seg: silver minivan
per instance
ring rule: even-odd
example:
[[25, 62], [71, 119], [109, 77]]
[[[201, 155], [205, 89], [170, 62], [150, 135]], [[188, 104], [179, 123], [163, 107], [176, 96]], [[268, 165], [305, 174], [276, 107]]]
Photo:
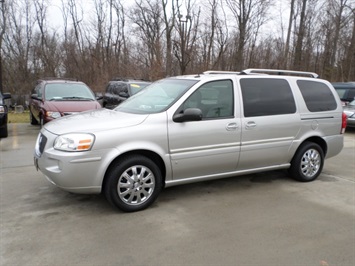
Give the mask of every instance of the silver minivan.
[[152, 204], [164, 187], [279, 169], [288, 169], [290, 176], [299, 181], [308, 182], [316, 179], [322, 170], [325, 159], [336, 155], [343, 149], [343, 135], [346, 125], [346, 120], [339, 97], [330, 83], [317, 77], [314, 73], [277, 70], [263, 70], [249, 69], [238, 73], [209, 71], [201, 74], [166, 78], [153, 83], [112, 110], [104, 109], [86, 112], [54, 120], [44, 126], [39, 134], [35, 148], [35, 166], [54, 184], [64, 190], [76, 193], [103, 193], [112, 205], [128, 212], [141, 210]]

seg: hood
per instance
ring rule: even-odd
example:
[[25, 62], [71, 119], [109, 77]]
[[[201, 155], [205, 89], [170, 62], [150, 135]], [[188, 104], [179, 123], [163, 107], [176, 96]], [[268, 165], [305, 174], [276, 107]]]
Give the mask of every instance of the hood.
[[353, 111], [354, 113], [355, 109], [355, 105], [348, 105], [344, 107], [344, 112], [345, 110], [349, 111]]
[[44, 129], [48, 130], [54, 134], [60, 135], [60, 134], [77, 132], [94, 133], [100, 131], [102, 131], [138, 125], [144, 121], [148, 115], [133, 114], [120, 112], [112, 110], [106, 109], [98, 109], [100, 110], [95, 110], [83, 112], [76, 114], [59, 118], [52, 121], [44, 125]]
[[355, 114], [355, 105], [351, 104], [352, 105], [348, 105], [344, 107], [343, 106], [343, 110], [347, 117], [353, 117]]
[[56, 111], [62, 113], [64, 113], [69, 112], [67, 113], [76, 112], [80, 112], [84, 111], [97, 109], [101, 108], [100, 104], [96, 101], [46, 101], [45, 104], [44, 108], [49, 111]]

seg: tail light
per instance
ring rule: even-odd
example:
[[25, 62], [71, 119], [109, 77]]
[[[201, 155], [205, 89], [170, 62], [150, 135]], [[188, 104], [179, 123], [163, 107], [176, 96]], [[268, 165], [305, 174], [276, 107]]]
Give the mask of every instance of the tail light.
[[343, 111], [342, 116], [342, 121], [341, 134], [344, 134], [345, 132], [346, 127], [347, 123], [347, 117], [345, 113]]

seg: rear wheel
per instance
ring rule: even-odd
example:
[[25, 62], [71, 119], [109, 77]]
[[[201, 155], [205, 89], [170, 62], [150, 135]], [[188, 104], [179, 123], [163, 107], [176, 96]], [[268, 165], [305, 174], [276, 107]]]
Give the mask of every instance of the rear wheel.
[[109, 171], [105, 185], [104, 192], [107, 199], [112, 205], [126, 212], [132, 212], [142, 210], [151, 205], [157, 198], [162, 188], [162, 179], [161, 172], [157, 165], [153, 161], [146, 157], [139, 155], [134, 155], [125, 157], [115, 163]]
[[318, 144], [311, 142], [305, 142], [298, 150], [295, 155], [291, 163], [291, 167], [290, 167], [289, 171], [292, 177], [296, 180], [303, 182], [307, 182], [315, 180], [321, 172], [324, 164], [324, 153], [322, 149]]

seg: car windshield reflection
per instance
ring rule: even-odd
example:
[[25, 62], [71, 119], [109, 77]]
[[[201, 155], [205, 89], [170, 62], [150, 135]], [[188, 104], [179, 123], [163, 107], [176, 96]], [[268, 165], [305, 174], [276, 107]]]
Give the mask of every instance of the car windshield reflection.
[[197, 82], [196, 80], [180, 80], [171, 78], [158, 81], [150, 85], [128, 99], [115, 108], [116, 111], [120, 111], [130, 113], [143, 114], [158, 113], [164, 111], [180, 98], [182, 94], [183, 94]]
[[65, 84], [61, 83], [55, 84], [47, 84], [45, 88], [45, 99], [51, 101], [94, 101], [95, 97], [89, 89], [89, 88], [84, 85], [80, 84]]

